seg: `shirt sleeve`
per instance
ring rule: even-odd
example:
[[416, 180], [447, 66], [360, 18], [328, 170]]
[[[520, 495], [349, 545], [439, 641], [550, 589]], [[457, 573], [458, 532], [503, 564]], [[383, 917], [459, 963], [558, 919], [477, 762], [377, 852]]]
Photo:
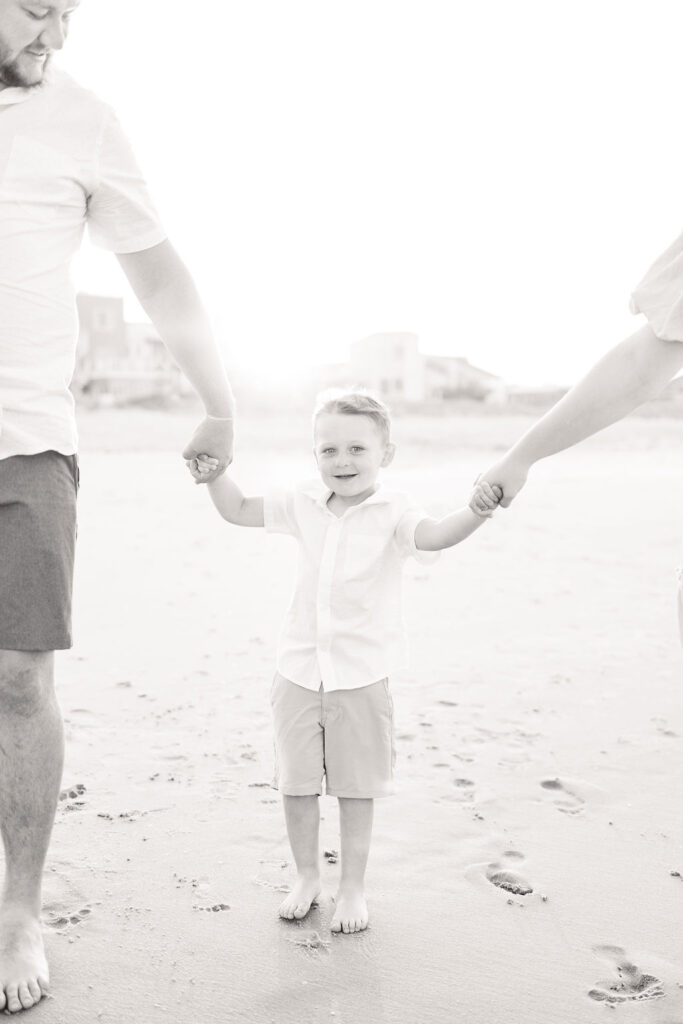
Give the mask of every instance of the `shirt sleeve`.
[[297, 521], [295, 511], [294, 492], [288, 491], [274, 491], [264, 495], [264, 525], [266, 532], [294, 535], [298, 533]]
[[150, 248], [164, 240], [166, 235], [151, 199], [145, 182], [129, 143], [113, 111], [106, 109], [97, 151], [95, 181], [92, 191], [88, 198], [87, 217], [91, 239], [98, 246], [112, 252], [122, 254], [135, 252]]
[[395, 542], [399, 552], [403, 558], [411, 557], [420, 563], [426, 565], [434, 563], [440, 555], [441, 551], [423, 551], [417, 548], [415, 542], [415, 531], [419, 522], [429, 517], [421, 508], [411, 507], [404, 512], [398, 522], [395, 531]]

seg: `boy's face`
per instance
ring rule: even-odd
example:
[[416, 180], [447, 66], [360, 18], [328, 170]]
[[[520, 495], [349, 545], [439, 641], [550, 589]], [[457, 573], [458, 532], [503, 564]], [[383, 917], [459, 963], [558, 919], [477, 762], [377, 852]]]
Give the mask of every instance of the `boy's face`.
[[390, 464], [394, 454], [394, 445], [386, 442], [380, 429], [370, 417], [362, 414], [322, 413], [316, 419], [314, 429], [314, 456], [323, 481], [327, 487], [342, 499], [346, 499], [348, 504], [357, 504], [375, 492], [379, 469]]

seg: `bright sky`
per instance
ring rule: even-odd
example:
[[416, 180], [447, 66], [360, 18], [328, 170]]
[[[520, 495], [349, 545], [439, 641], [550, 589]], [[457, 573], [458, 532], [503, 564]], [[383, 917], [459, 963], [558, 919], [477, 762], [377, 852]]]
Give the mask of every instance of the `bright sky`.
[[[343, 0], [83, 0], [60, 64], [114, 105], [137, 152], [172, 240], [192, 270], [232, 361], [287, 374], [306, 364], [346, 359], [349, 343], [375, 331], [414, 330], [424, 352], [459, 355], [514, 382], [570, 382], [640, 322], [628, 313], [629, 293], [649, 264], [683, 228], [683, 159], [681, 47], [683, 14], [679, 0]], [[82, 290], [122, 293], [121, 277], [112, 258], [86, 249], [77, 266]]]

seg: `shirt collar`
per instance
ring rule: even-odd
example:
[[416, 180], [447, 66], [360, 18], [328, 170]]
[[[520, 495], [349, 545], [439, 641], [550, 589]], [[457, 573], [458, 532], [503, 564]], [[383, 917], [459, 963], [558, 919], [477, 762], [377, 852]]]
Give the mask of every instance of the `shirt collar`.
[[34, 88], [12, 87], [7, 87], [4, 89], [0, 90], [0, 105], [12, 105], [27, 100], [34, 92]]
[[[316, 505], [325, 510], [330, 497], [333, 492], [319, 480], [314, 480], [307, 483], [302, 486], [302, 492], [309, 497], [313, 499]], [[349, 506], [349, 508], [364, 507], [375, 504], [382, 504], [389, 503], [391, 499], [390, 494], [380, 485], [376, 491], [362, 502], [357, 505]]]

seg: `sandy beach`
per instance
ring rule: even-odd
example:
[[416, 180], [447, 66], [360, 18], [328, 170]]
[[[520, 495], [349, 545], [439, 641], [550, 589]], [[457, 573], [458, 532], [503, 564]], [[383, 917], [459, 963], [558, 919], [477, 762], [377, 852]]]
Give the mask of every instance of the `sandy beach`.
[[[44, 885], [45, 923], [54, 994], [29, 1013], [44, 1024], [224, 1022], [422, 1024], [461, 1020], [467, 1024], [683, 1024], [683, 716], [675, 596], [683, 517], [682, 420], [631, 419], [537, 469], [519, 502], [429, 569], [410, 563], [405, 577], [405, 609], [411, 667], [393, 681], [398, 753], [398, 794], [378, 804], [367, 882], [371, 925], [361, 936], [329, 934], [339, 864], [326, 858], [324, 891], [318, 907], [301, 924], [279, 921], [276, 910], [293, 876], [278, 794], [269, 787], [272, 763], [268, 698], [278, 626], [289, 597], [295, 546], [286, 538], [230, 528], [217, 517], [204, 490], [190, 483], [178, 454], [195, 419], [191, 414], [114, 410], [81, 414], [81, 489], [75, 613], [76, 647], [57, 658], [68, 745], [64, 784]], [[409, 491], [436, 515], [464, 502], [474, 476], [520, 434], [530, 419], [474, 417], [398, 419], [398, 456], [385, 480]], [[234, 474], [247, 490], [312, 475], [306, 417], [257, 420], [245, 408]], [[338, 849], [336, 800], [323, 800], [323, 849]]]

